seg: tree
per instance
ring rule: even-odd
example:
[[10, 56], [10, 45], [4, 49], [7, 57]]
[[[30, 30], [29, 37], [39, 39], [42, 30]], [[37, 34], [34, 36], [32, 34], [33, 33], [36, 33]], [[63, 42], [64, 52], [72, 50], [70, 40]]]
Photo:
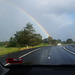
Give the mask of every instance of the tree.
[[40, 34], [36, 34], [36, 33], [32, 25], [33, 24], [28, 23], [25, 25], [27, 26], [22, 29], [24, 30], [18, 31], [15, 33], [13, 38], [10, 38], [9, 42], [9, 46], [15, 46], [19, 47], [30, 46], [34, 46], [40, 44], [42, 40], [42, 36]]
[[67, 38], [66, 43], [69, 44], [73, 43], [73, 40], [72, 39], [68, 39]]
[[6, 45], [6, 41], [4, 42], [0, 42], [0, 46], [5, 46]]
[[57, 40], [53, 39], [51, 43], [52, 45], [56, 45], [57, 43], [56, 44]]
[[59, 39], [55, 41], [58, 43], [61, 43], [61, 40]]
[[52, 42], [53, 38], [49, 36], [48, 39], [48, 43], [51, 44], [52, 44]]
[[63, 44], [67, 44], [66, 41], [62, 41], [61, 43]]
[[38, 45], [38, 44], [42, 43], [42, 36], [39, 34], [33, 34], [31, 40], [30, 38], [30, 43], [28, 43], [32, 46]]
[[6, 43], [6, 47], [16, 47], [16, 43], [15, 38], [11, 37], [9, 41], [9, 42]]
[[48, 43], [48, 38], [44, 38], [46, 39], [43, 39], [43, 43]]
[[53, 39], [53, 38], [49, 36], [49, 37], [42, 40], [44, 41], [42, 42], [47, 43], [52, 45]]
[[30, 22], [26, 24], [26, 27], [24, 27], [24, 30], [29, 32], [30, 33], [34, 33], [35, 31], [32, 25], [34, 24], [30, 24]]

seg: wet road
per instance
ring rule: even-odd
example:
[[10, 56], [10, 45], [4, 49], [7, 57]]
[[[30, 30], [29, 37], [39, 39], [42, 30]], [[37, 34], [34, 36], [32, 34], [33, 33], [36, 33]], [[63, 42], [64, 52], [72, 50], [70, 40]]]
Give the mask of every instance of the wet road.
[[43, 47], [35, 49], [24, 50], [19, 52], [8, 54], [9, 55], [0, 56], [0, 60], [5, 66], [6, 62], [6, 58], [12, 57], [15, 58], [23, 58], [23, 63], [33, 64], [42, 65], [54, 65], [69, 64], [75, 64], [75, 50], [74, 52], [75, 49], [75, 48], [74, 48], [70, 46], [71, 47], [67, 46], [49, 46], [47, 47]]

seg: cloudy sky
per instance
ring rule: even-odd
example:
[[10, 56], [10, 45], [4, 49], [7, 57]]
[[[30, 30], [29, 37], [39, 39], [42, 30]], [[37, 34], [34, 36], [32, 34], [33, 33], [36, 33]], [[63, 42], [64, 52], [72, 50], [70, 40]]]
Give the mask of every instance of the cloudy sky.
[[9, 39], [10, 37], [14, 35], [15, 32], [20, 30], [24, 28], [22, 27], [25, 27], [26, 23], [31, 22], [37, 33], [39, 33], [44, 37], [42, 38], [46, 38], [47, 36], [35, 22], [31, 20], [28, 16], [23, 13], [18, 9], [15, 7], [17, 7], [25, 11], [41, 24], [41, 25], [50, 35], [52, 37], [55, 39], [67, 40], [65, 39], [69, 38], [73, 38], [71, 39], [75, 40], [75, 0], [0, 0], [0, 41], [10, 40]]

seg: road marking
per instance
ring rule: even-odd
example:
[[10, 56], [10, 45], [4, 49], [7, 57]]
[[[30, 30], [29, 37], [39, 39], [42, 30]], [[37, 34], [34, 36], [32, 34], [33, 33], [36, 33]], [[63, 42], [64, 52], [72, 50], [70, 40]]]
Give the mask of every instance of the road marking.
[[47, 58], [50, 59], [50, 57]]
[[50, 56], [52, 53], [52, 49], [49, 54]]
[[10, 64], [11, 63], [8, 63], [3, 66], [6, 66]]
[[[23, 58], [23, 57], [28, 55], [29, 54], [38, 50], [42, 48], [37, 48], [39, 49], [36, 49], [25, 54], [19, 57], [19, 58]], [[6, 66], [10, 64], [11, 63], [8, 63], [3, 66]]]
[[62, 48], [71, 53], [75, 55], [75, 52], [73, 52], [66, 48], [61, 46]]
[[19, 57], [19, 58], [23, 58], [25, 56], [29, 55], [29, 54], [38, 50], [42, 48], [37, 48], [39, 49], [36, 49], [25, 54]]

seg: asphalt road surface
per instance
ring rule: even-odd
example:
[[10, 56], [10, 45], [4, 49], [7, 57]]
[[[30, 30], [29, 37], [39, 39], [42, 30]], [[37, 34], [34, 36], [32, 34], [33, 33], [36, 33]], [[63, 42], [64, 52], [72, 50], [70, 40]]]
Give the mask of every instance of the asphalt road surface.
[[6, 58], [11, 58], [9, 57], [18, 58], [23, 58], [23, 63], [28, 64], [44, 65], [55, 65], [70, 64], [75, 64], [75, 47], [70, 46], [66, 45], [67, 46], [63, 45], [65, 46], [53, 46], [43, 47], [35, 49], [31, 49], [25, 50], [18, 52], [13, 53], [6, 55], [0, 56], [0, 60], [3, 64], [4, 65], [9, 65], [7, 64], [6, 63]]

